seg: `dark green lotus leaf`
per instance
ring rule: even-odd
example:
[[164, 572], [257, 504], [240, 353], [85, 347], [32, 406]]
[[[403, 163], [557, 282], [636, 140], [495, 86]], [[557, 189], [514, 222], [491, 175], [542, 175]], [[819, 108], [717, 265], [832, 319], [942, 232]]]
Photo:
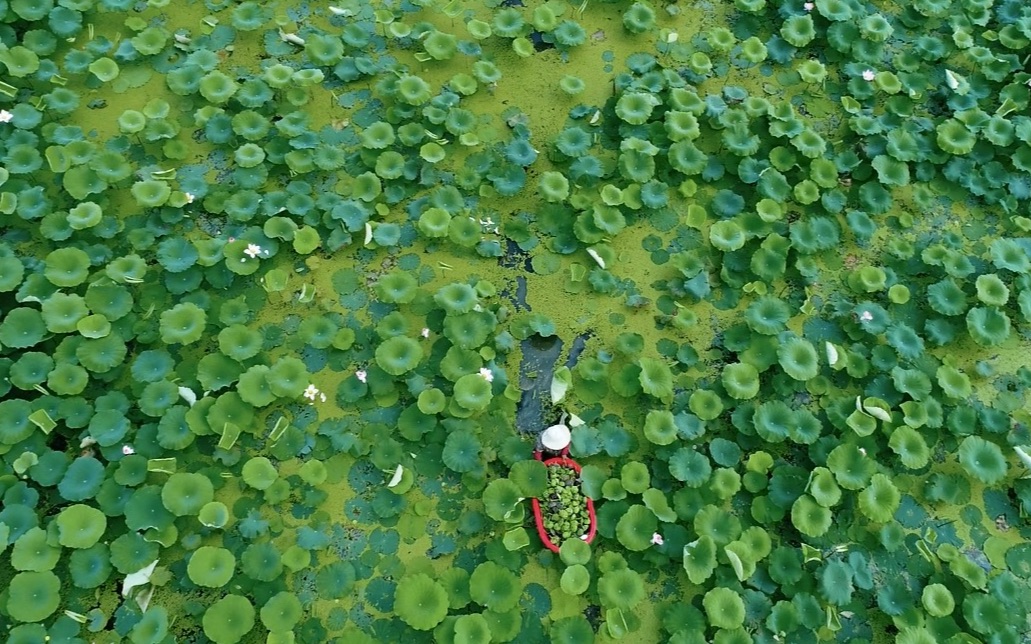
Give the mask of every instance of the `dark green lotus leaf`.
[[77, 588], [88, 589], [95, 588], [106, 582], [112, 571], [108, 546], [102, 543], [98, 543], [86, 549], [76, 550], [71, 554], [69, 562], [69, 569], [72, 581]]
[[822, 567], [819, 577], [820, 590], [826, 600], [831, 604], [841, 606], [846, 605], [851, 601], [854, 589], [853, 582], [853, 570], [844, 562], [835, 560], [826, 562]]
[[959, 462], [967, 473], [987, 485], [994, 485], [1006, 477], [1008, 464], [999, 446], [978, 436], [966, 436], [959, 446]]
[[110, 545], [110, 561], [119, 573], [126, 575], [139, 571], [153, 562], [158, 558], [159, 550], [158, 544], [147, 541], [139, 532], [128, 532], [115, 539]]
[[478, 565], [470, 577], [470, 597], [476, 602], [494, 611], [503, 612], [515, 607], [522, 592], [522, 588], [518, 578], [509, 570], [491, 561], [487, 561]]
[[133, 491], [124, 508], [126, 524], [130, 529], [141, 531], [151, 528], [159, 530], [165, 529], [174, 522], [175, 516], [166, 509], [162, 501], [161, 487], [154, 485], [147, 485]]
[[620, 543], [629, 550], [636, 551], [643, 551], [652, 546], [652, 539], [658, 527], [658, 523], [654, 514], [646, 507], [642, 505], [633, 505], [621, 516], [616, 526], [616, 535]]
[[462, 376], [454, 384], [454, 401], [463, 408], [472, 411], [481, 411], [487, 408], [493, 397], [491, 383], [479, 373]]
[[139, 621], [135, 624], [130, 632], [130, 639], [135, 643], [141, 643], [153, 644], [163, 641], [168, 634], [169, 623], [168, 612], [163, 606], [150, 606]]
[[645, 589], [643, 580], [638, 573], [628, 568], [605, 570], [599, 579], [597, 588], [600, 601], [603, 606], [611, 608], [630, 609], [637, 605], [645, 596]]
[[58, 486], [58, 490], [62, 497], [69, 501], [82, 501], [93, 497], [99, 490], [104, 478], [104, 467], [96, 458], [86, 456], [77, 458], [72, 462]]
[[18, 307], [9, 310], [0, 325], [0, 344], [6, 347], [15, 348], [25, 348], [33, 346], [40, 342], [48, 332], [42, 316], [38, 310], [25, 307]]

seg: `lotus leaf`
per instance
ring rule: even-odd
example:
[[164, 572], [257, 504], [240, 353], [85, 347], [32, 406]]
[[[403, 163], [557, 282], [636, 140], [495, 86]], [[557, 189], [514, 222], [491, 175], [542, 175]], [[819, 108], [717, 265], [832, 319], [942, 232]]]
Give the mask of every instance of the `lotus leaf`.
[[283, 568], [282, 559], [278, 550], [271, 542], [250, 544], [243, 552], [241, 559], [241, 567], [244, 573], [250, 577], [259, 581], [272, 582], [281, 575]]
[[162, 487], [161, 494], [162, 502], [166, 508], [176, 516], [195, 515], [208, 503], [213, 499], [214, 489], [209, 479], [201, 473], [176, 473], [171, 475]]
[[39, 622], [47, 618], [56, 610], [60, 603], [60, 582], [57, 576], [48, 570], [40, 572], [20, 572], [14, 575], [9, 583], [7, 595], [7, 611], [11, 618], [26, 623]]
[[989, 306], [1000, 307], [1004, 306], [1009, 298], [1009, 289], [997, 274], [985, 274], [977, 277], [975, 283], [978, 300]]
[[237, 595], [227, 595], [214, 603], [205, 611], [202, 621], [204, 633], [210, 639], [218, 644], [231, 644], [239, 641], [253, 628], [255, 620], [255, 610], [250, 601], [244, 597]]
[[187, 570], [190, 580], [198, 585], [213, 588], [223, 587], [232, 577], [235, 569], [236, 559], [230, 551], [223, 548], [208, 546], [201, 546], [191, 556], [188, 563]]
[[62, 546], [83, 549], [92, 547], [100, 539], [107, 527], [106, 517], [100, 510], [83, 504], [75, 504], [66, 507], [59, 513], [56, 520], [59, 534], [59, 542]]
[[816, 351], [812, 344], [806, 340], [799, 338], [791, 338], [779, 345], [777, 349], [778, 361], [781, 366], [788, 375], [797, 380], [808, 380], [816, 376], [819, 368]]
[[198, 514], [198, 519], [205, 527], [222, 528], [227, 524], [229, 519], [229, 513], [228, 509], [223, 503], [216, 501], [212, 501], [205, 504], [200, 510]]
[[108, 579], [112, 570], [110, 562], [108, 546], [102, 543], [98, 543], [89, 548], [76, 550], [71, 555], [69, 563], [69, 569], [73, 583], [79, 588], [88, 589], [100, 586]]
[[435, 30], [433, 30], [423, 39], [423, 46], [427, 54], [432, 58], [436, 60], [446, 60], [452, 58], [457, 51], [457, 38], [453, 35]]
[[815, 538], [824, 535], [831, 526], [833, 517], [831, 512], [824, 506], [817, 503], [813, 497], [804, 494], [798, 497], [792, 505], [791, 512], [792, 525], [804, 535]]
[[921, 597], [921, 603], [928, 614], [934, 617], [944, 617], [950, 615], [953, 611], [955, 606], [955, 602], [952, 594], [948, 588], [942, 584], [938, 583], [933, 583], [924, 587]]
[[875, 474], [872, 478], [870, 484], [859, 494], [859, 506], [862, 512], [872, 521], [879, 523], [884, 523], [890, 520], [899, 506], [901, 499], [901, 495], [898, 490], [888, 477], [882, 474]]
[[998, 445], [977, 436], [966, 436], [959, 446], [959, 462], [967, 473], [989, 486], [993, 485], [1004, 479], [1007, 473], [1008, 464]]
[[722, 382], [729, 396], [739, 400], [754, 398], [758, 394], [760, 383], [757, 369], [749, 363], [731, 363], [724, 366], [721, 377]]
[[1010, 334], [1010, 320], [1006, 313], [995, 307], [974, 307], [967, 312], [966, 317], [967, 329], [974, 341], [978, 344], [984, 346], [995, 346], [1003, 342]]
[[463, 375], [454, 384], [454, 402], [469, 411], [481, 411], [487, 408], [493, 397], [491, 383], [479, 373]]
[[126, 523], [132, 530], [145, 530], [151, 528], [162, 530], [170, 526], [176, 518], [163, 506], [160, 487], [154, 485], [150, 485], [139, 488], [133, 492], [126, 502], [124, 508]]
[[523, 497], [537, 497], [543, 494], [547, 485], [547, 468], [538, 460], [522, 460], [513, 464], [510, 470], [508, 478], [518, 486]]
[[487, 485], [482, 496], [486, 514], [496, 521], [505, 521], [511, 516], [525, 496], [519, 486], [507, 478], [493, 480]]
[[387, 373], [394, 376], [402, 375], [414, 369], [423, 358], [423, 351], [421, 345], [416, 341], [410, 338], [402, 336], [395, 336], [387, 339], [376, 348], [375, 355], [377, 365]]
[[198, 341], [203, 335], [207, 320], [206, 312], [194, 303], [190, 302], [181, 302], [160, 315], [160, 332], [162, 341], [168, 344], [191, 344]]
[[269, 599], [260, 610], [260, 618], [263, 625], [273, 633], [290, 631], [299, 622], [302, 615], [302, 604], [295, 594], [284, 591], [281, 591]]
[[448, 610], [448, 595], [444, 587], [425, 574], [420, 573], [413, 575], [407, 575], [398, 582], [394, 598], [394, 610], [405, 623], [417, 630], [431, 630], [446, 617]]
[[278, 477], [278, 471], [269, 459], [265, 457], [260, 456], [249, 459], [243, 466], [242, 475], [245, 482], [250, 486], [259, 490], [266, 490], [275, 482]]
[[633, 505], [621, 516], [616, 526], [616, 536], [622, 545], [632, 551], [643, 551], [652, 546], [652, 537], [658, 528], [658, 524], [655, 515], [643, 505]]
[[47, 531], [37, 527], [32, 527], [26, 531], [14, 541], [11, 556], [11, 565], [15, 570], [40, 572], [52, 570], [60, 557], [61, 549], [48, 543]]
[[699, 510], [693, 519], [694, 527], [699, 536], [708, 535], [719, 546], [724, 546], [741, 536], [741, 526], [738, 518], [725, 510], [712, 505], [706, 505]]
[[[104, 479], [104, 466], [96, 459], [85, 455], [72, 461], [58, 485], [58, 490], [63, 498], [69, 501], [81, 501], [91, 498], [99, 491]], [[5, 419], [10, 417], [4, 415]]]
[[286, 356], [275, 361], [266, 377], [273, 394], [285, 398], [295, 398], [300, 396], [310, 381], [310, 375], [303, 361], [293, 356]]
[[262, 350], [263, 338], [259, 332], [241, 324], [232, 324], [222, 329], [218, 334], [219, 349], [226, 355], [235, 360], [244, 361], [257, 355]]

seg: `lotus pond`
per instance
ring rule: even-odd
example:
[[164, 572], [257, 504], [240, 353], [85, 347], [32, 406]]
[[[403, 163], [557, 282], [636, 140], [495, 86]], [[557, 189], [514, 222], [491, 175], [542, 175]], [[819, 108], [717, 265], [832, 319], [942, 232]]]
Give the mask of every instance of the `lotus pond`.
[[[8, 642], [218, 642], [690, 643], [787, 642], [1019, 643], [1031, 638], [1031, 420], [1027, 396], [1031, 380], [1031, 11], [1022, 0], [750, 0], [682, 2], [387, 0], [380, 1], [0, 0], [0, 637]], [[548, 470], [533, 455], [536, 433], [567, 415], [580, 489], [598, 508], [595, 540], [565, 539], [557, 555], [541, 546], [528, 505], [549, 488]], [[557, 532], [583, 529], [572, 513]]]

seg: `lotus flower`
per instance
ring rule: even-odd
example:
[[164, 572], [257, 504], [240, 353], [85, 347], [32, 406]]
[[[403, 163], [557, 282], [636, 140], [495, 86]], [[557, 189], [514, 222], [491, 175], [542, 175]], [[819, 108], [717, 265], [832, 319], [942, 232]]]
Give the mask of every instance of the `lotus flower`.
[[803, 6], [805, 11], [809, 12], [813, 10], [815, 6], [813, 2], [805, 2]]
[[135, 453], [135, 452], [134, 448], [130, 445], [123, 445], [122, 449], [122, 453], [125, 455], [131, 455]]
[[186, 204], [191, 204], [193, 203], [195, 199], [195, 195], [189, 192], [183, 194], [185, 194]]
[[430, 337], [429, 336], [430, 330], [427, 328], [423, 328], [420, 333], [421, 337], [426, 338]]
[[367, 372], [364, 370], [358, 370], [355, 374], [356, 378], [363, 383], [367, 383]]
[[304, 397], [314, 402], [321, 392], [312, 384], [309, 384], [303, 393]]
[[872, 69], [867, 69], [862, 72], [862, 77], [865, 81], [872, 82], [875, 78], [875, 73]]
[[4, 110], [0, 110], [0, 123], [8, 123], [12, 121], [14, 116], [10, 111]]
[[245, 254], [252, 258], [257, 258], [263, 251], [261, 247], [255, 244], [248, 244], [247, 248], [244, 250], [244, 254]]
[[488, 382], [492, 382], [494, 378], [492, 371], [489, 368], [485, 367], [479, 370], [480, 376], [484, 378]]
[[652, 534], [651, 543], [654, 545], [663, 545], [664, 541], [663, 537], [657, 532]]

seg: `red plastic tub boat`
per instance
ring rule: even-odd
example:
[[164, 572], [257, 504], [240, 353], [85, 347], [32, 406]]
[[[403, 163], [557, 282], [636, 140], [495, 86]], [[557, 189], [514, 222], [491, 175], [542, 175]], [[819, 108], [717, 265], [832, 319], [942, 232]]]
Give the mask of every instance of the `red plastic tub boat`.
[[[541, 507], [537, 498], [532, 498], [531, 501], [538, 534], [546, 548], [556, 553], [559, 553], [559, 546], [553, 543], [545, 530]], [[543, 461], [547, 467], [566, 467], [572, 469], [579, 475], [582, 467], [574, 460], [568, 457], [568, 446], [557, 456]], [[591, 543], [596, 533], [597, 521], [592, 498], [584, 496], [589, 518], [589, 532], [579, 537], [587, 543]], [[536, 460], [542, 460], [542, 454], [539, 450], [534, 453]]]

